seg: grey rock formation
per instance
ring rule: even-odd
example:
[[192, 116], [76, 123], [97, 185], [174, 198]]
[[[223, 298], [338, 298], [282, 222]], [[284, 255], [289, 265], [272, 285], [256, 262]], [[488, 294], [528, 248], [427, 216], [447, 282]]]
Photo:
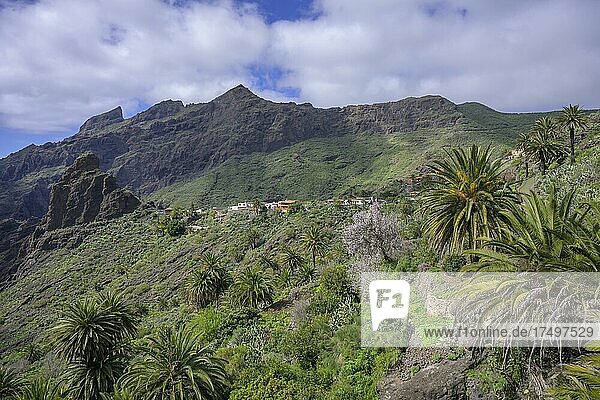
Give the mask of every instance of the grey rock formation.
[[96, 116], [94, 116], [85, 121], [83, 125], [79, 128], [79, 133], [103, 128], [110, 125], [120, 122], [124, 121], [123, 115], [122, 108], [119, 106], [111, 110]]
[[49, 231], [99, 220], [106, 220], [119, 217], [134, 210], [140, 205], [140, 201], [129, 191], [119, 188], [114, 177], [99, 170], [100, 161], [97, 156], [90, 152], [79, 157], [64, 173], [58, 183], [52, 186], [50, 194], [49, 210], [44, 220], [44, 228]]
[[382, 380], [378, 386], [380, 398], [384, 400], [468, 400], [465, 371], [472, 366], [473, 362], [470, 358], [463, 358], [455, 361], [445, 360], [437, 364], [434, 364], [414, 374], [413, 377], [407, 380], [399, 380], [394, 374], [390, 374]]
[[134, 116], [131, 120], [132, 123], [138, 123], [160, 119], [175, 115], [185, 107], [182, 101], [165, 100], [149, 108], [149, 109]]

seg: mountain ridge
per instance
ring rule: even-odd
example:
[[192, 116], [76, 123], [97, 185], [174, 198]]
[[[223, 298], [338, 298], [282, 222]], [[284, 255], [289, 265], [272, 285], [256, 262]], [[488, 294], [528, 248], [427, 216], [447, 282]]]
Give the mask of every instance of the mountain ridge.
[[[85, 152], [92, 152], [98, 155], [101, 169], [114, 175], [119, 185], [145, 195], [179, 182], [192, 180], [214, 170], [234, 156], [246, 157], [252, 154], [270, 154], [311, 139], [341, 137], [347, 135], [369, 136], [376, 135], [404, 134], [408, 137], [419, 131], [428, 130], [434, 136], [436, 130], [452, 129], [461, 132], [495, 129], [513, 138], [532, 118], [528, 116], [517, 117], [526, 123], [504, 122], [489, 126], [482, 126], [465, 114], [465, 110], [473, 107], [457, 105], [439, 95], [411, 97], [391, 102], [316, 109], [309, 103], [279, 103], [261, 98], [241, 84], [206, 103], [185, 104], [179, 100], [164, 100], [125, 120], [120, 106], [87, 119], [77, 133], [59, 142], [29, 146], [0, 160], [0, 219], [13, 218], [20, 220], [45, 215], [50, 185], [57, 181], [64, 168]], [[510, 114], [496, 113], [495, 117], [502, 117]]]

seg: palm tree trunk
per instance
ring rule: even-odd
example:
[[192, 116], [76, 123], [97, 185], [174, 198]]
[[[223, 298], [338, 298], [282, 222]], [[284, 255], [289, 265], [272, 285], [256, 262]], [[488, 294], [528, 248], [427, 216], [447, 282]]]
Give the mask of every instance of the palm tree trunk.
[[316, 253], [314, 249], [312, 251], [312, 257], [313, 269], [317, 270], [316, 269]]
[[525, 178], [528, 179], [529, 175], [529, 165], [527, 161], [525, 163], [525, 176], [526, 174]]
[[575, 139], [574, 132], [574, 127], [572, 126], [569, 127], [570, 139], [570, 157], [571, 165], [573, 165], [575, 161], [575, 156], [574, 143]]
[[546, 174], [546, 162], [544, 154], [541, 151], [539, 154], [540, 168], [541, 174], [544, 175]]

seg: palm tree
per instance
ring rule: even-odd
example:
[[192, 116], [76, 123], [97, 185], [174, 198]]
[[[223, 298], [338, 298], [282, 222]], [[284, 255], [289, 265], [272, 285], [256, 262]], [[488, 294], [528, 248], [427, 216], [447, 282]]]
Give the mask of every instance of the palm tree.
[[297, 272], [300, 268], [305, 262], [305, 261], [301, 254], [296, 251], [288, 246], [284, 246], [281, 252], [280, 257], [283, 265], [287, 266], [290, 270], [293, 273]]
[[0, 399], [16, 399], [22, 391], [24, 382], [22, 381], [14, 371], [6, 369], [0, 367]]
[[261, 200], [257, 199], [255, 199], [252, 203], [252, 208], [254, 212], [257, 216], [266, 209], [264, 204], [263, 204]]
[[586, 271], [596, 271], [600, 270], [600, 203], [593, 204], [585, 204], [584, 208], [577, 211], [581, 215], [581, 219], [573, 219], [565, 228], [565, 233], [560, 236], [568, 243], [569, 250], [574, 254], [574, 263], [577, 267], [577, 270]]
[[22, 400], [60, 400], [59, 391], [59, 386], [54, 384], [48, 380], [38, 379], [33, 382], [26, 387], [22, 395], [17, 399]]
[[251, 227], [248, 231], [246, 236], [248, 244], [252, 249], [256, 249], [260, 244], [261, 239], [259, 230], [255, 227]]
[[561, 400], [591, 400], [600, 398], [600, 352], [595, 352], [590, 354], [583, 356], [574, 363], [564, 367], [563, 375], [563, 380], [557, 385], [547, 390], [550, 399]]
[[74, 397], [81, 400], [96, 400], [101, 399], [102, 394], [112, 392], [115, 383], [122, 374], [126, 366], [128, 355], [127, 343], [134, 337], [137, 329], [136, 315], [132, 308], [120, 297], [113, 293], [107, 293], [93, 299], [87, 298], [77, 302], [67, 308], [63, 316], [54, 328], [58, 350], [68, 363], [68, 367], [65, 376], [70, 394]]
[[584, 114], [579, 105], [573, 105], [569, 104], [569, 106], [565, 106], [559, 119], [561, 125], [569, 130], [570, 146], [570, 158], [571, 164], [574, 164], [575, 158], [575, 130], [579, 129], [583, 130], [587, 128], [587, 118]]
[[310, 263], [303, 263], [298, 270], [296, 274], [297, 279], [298, 283], [302, 283], [303, 284], [309, 282], [313, 280], [317, 272], [316, 267], [312, 266], [314, 265]]
[[552, 162], [560, 158], [563, 153], [563, 143], [558, 134], [558, 126], [555, 120], [549, 117], [542, 117], [536, 121], [533, 130], [519, 140], [522, 145], [525, 157], [538, 162], [540, 171], [542, 175], [546, 174], [547, 168]]
[[326, 241], [327, 237], [325, 232], [317, 226], [312, 226], [307, 229], [306, 233], [302, 236], [301, 240], [305, 249], [311, 253], [313, 270], [316, 270], [316, 256], [323, 256], [327, 248], [327, 244]]
[[594, 223], [595, 218], [586, 212], [580, 212], [574, 207], [575, 191], [568, 192], [562, 199], [557, 199], [556, 190], [553, 186], [548, 195], [544, 198], [533, 192], [526, 195], [522, 207], [513, 209], [506, 226], [501, 228], [502, 233], [498, 238], [485, 241], [484, 248], [468, 252], [479, 257], [479, 262], [470, 266], [469, 269], [485, 269], [495, 271], [567, 271], [594, 272], [598, 270], [597, 255], [600, 247], [590, 230], [590, 224]]
[[257, 261], [258, 266], [259, 266], [264, 269], [269, 269], [273, 271], [278, 271], [280, 268], [280, 266], [275, 258], [271, 256], [268, 252], [263, 252], [265, 253], [260, 254]]
[[206, 252], [201, 256], [199, 264], [192, 272], [189, 276], [187, 286], [188, 298], [190, 302], [199, 308], [203, 307], [217, 300], [220, 295], [227, 289], [230, 283], [229, 274], [222, 264], [221, 258], [209, 252]]
[[117, 390], [110, 396], [106, 396], [106, 400], [138, 400], [139, 396], [131, 390], [121, 388]]
[[257, 307], [270, 304], [273, 300], [274, 294], [273, 284], [271, 278], [261, 269], [255, 267], [253, 268], [245, 268], [235, 278], [232, 288], [232, 294], [237, 303], [243, 306], [250, 307]]
[[184, 399], [189, 400], [218, 400], [227, 398], [229, 390], [229, 384], [225, 369], [225, 361], [211, 356], [206, 348], [202, 348], [197, 337], [186, 331], [166, 329], [154, 337], [149, 337], [149, 343], [141, 347], [142, 357], [133, 364], [121, 381], [121, 385], [133, 389], [141, 394], [143, 399], [150, 400]]
[[517, 145], [516, 147], [519, 152], [519, 157], [525, 168], [525, 179], [529, 178], [529, 156], [527, 155], [526, 148], [529, 141], [529, 134], [525, 133], [520, 133], [517, 139]]
[[467, 249], [477, 248], [482, 238], [496, 237], [500, 231], [500, 227], [508, 220], [507, 211], [513, 207], [516, 201], [516, 195], [503, 176], [505, 169], [500, 159], [493, 159], [490, 148], [483, 149], [474, 145], [468, 149], [460, 149], [445, 150], [447, 157], [430, 165], [432, 170], [422, 196], [422, 209], [426, 217], [424, 231], [429, 236], [432, 247], [443, 253], [455, 254]]

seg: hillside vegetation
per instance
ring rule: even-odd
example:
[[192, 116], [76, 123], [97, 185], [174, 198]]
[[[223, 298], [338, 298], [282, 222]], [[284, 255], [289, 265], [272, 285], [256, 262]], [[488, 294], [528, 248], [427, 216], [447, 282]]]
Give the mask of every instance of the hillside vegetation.
[[[438, 98], [426, 99], [453, 111], [440, 122], [454, 124], [434, 129], [430, 123], [408, 118], [409, 131], [394, 131], [386, 119], [377, 121], [385, 132], [310, 137], [269, 150], [227, 155], [198, 178], [165, 186], [134, 212], [112, 220], [64, 227], [31, 236], [30, 251], [22, 257], [17, 274], [0, 292], [0, 395], [8, 399], [31, 399], [35, 390], [50, 399], [129, 400], [178, 398], [193, 399], [379, 399], [425, 387], [428, 398], [439, 398], [448, 379], [458, 379], [463, 394], [476, 398], [597, 398], [598, 353], [596, 348], [582, 349], [582, 353], [539, 352], [453, 349], [430, 350], [361, 348], [358, 279], [360, 271], [448, 271], [493, 269], [517, 271], [598, 271], [600, 260], [599, 186], [600, 113], [577, 114], [587, 121], [584, 138], [575, 142], [575, 160], [569, 160], [569, 137], [564, 125], [545, 115], [505, 115], [476, 104], [453, 105]], [[303, 200], [286, 212], [270, 211], [257, 207], [247, 212], [195, 212], [195, 206], [211, 207], [239, 200], [267, 200], [287, 197]], [[374, 192], [387, 199], [385, 204], [350, 206], [322, 199]], [[154, 200], [177, 206], [170, 214], [153, 206]], [[422, 378], [433, 367], [442, 371], [434, 382]], [[415, 176], [409, 194], [404, 193], [401, 182]], [[372, 114], [381, 106], [364, 107], [367, 116]], [[526, 132], [530, 140], [517, 139], [517, 134]], [[356, 108], [347, 108], [349, 122]], [[536, 192], [524, 193], [526, 183]], [[518, 233], [531, 233], [529, 242]]]

